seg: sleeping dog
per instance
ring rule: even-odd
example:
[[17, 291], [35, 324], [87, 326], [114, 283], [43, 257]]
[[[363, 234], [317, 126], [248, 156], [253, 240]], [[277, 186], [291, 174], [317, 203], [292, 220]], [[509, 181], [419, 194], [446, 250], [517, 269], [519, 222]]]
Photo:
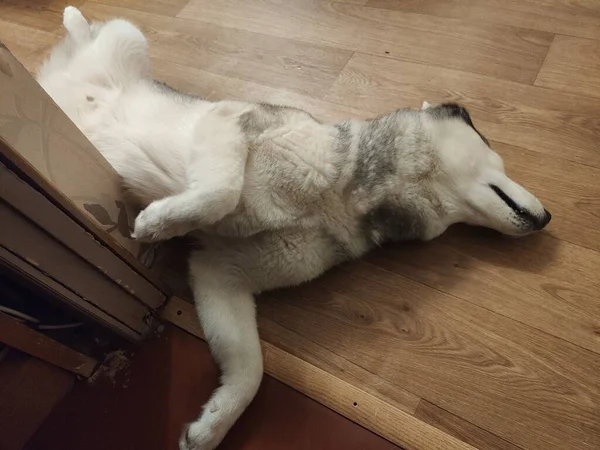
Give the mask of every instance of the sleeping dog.
[[350, 120], [334, 125], [322, 123], [307, 112], [291, 107], [232, 101], [211, 102], [178, 92], [150, 78], [147, 42], [140, 29], [121, 19], [89, 24], [76, 7], [66, 7], [63, 21], [69, 35], [56, 46], [39, 72], [38, 81], [119, 173], [127, 190], [145, 207], [136, 220], [133, 237], [154, 242], [190, 233], [202, 243], [190, 258], [190, 279], [200, 320], [213, 355], [222, 371], [221, 386], [214, 392], [198, 419], [186, 428], [179, 443], [182, 450], [214, 449], [253, 398], [261, 381], [263, 369], [253, 294], [266, 290], [299, 284], [315, 278], [336, 264], [355, 258], [388, 241], [429, 240], [443, 233], [450, 225], [459, 222], [491, 228], [508, 235], [522, 236], [543, 228], [551, 216], [532, 194], [506, 176], [501, 158], [476, 129], [467, 111], [457, 104], [425, 105], [420, 109], [402, 109], [371, 120]]

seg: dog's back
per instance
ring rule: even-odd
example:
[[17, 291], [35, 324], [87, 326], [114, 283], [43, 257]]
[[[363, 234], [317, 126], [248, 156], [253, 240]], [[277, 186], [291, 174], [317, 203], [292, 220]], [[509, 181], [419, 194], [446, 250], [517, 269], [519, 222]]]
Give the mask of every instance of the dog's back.
[[119, 19], [90, 27], [76, 8], [65, 8], [65, 24], [70, 36], [54, 53], [40, 75], [40, 82], [81, 128], [142, 200], [153, 202], [136, 218], [135, 234], [140, 238], [165, 239], [207, 226], [235, 237], [204, 236], [204, 245], [190, 258], [190, 274], [197, 308], [207, 342], [222, 371], [221, 386], [214, 392], [198, 419], [185, 430], [180, 441], [180, 450], [213, 450], [256, 394], [262, 375], [262, 358], [252, 293], [307, 282], [339, 262], [361, 255], [372, 247], [391, 240], [430, 239], [442, 233], [450, 224], [463, 221], [518, 235], [542, 228], [551, 218], [536, 198], [505, 176], [502, 162], [474, 127], [466, 110], [454, 104], [397, 112], [369, 121], [350, 121], [336, 126], [324, 125], [297, 109], [235, 102], [206, 102], [180, 94], [150, 80], [147, 69], [149, 60], [143, 35], [132, 25]]

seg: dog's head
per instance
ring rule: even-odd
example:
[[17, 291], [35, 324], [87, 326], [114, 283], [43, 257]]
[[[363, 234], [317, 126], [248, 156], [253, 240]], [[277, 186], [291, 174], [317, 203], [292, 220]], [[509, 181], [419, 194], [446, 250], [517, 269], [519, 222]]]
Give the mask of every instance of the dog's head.
[[522, 236], [544, 228], [551, 219], [550, 213], [545, 209], [537, 198], [506, 175], [501, 157], [489, 147], [487, 139], [477, 131], [466, 109], [456, 104], [445, 104], [433, 106], [425, 102], [422, 109], [423, 123], [428, 132], [440, 166], [434, 181], [436, 189], [448, 212], [449, 223], [460, 222], [487, 227], [511, 236]]

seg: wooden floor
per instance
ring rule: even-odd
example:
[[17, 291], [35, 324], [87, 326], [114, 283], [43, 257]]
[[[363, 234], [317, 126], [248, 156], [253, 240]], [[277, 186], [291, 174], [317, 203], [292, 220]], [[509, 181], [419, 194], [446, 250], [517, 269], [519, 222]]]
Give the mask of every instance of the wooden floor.
[[[475, 123], [504, 158], [508, 173], [536, 194], [555, 217], [546, 231], [522, 240], [507, 239], [490, 232], [458, 227], [432, 243], [387, 247], [300, 288], [276, 292], [261, 299], [259, 306], [262, 338], [398, 410], [404, 411], [480, 449], [540, 449], [583, 450], [600, 448], [600, 2], [592, 0], [348, 0], [335, 2], [314, 0], [73, 0], [89, 18], [127, 17], [147, 32], [156, 77], [178, 88], [212, 99], [230, 98], [283, 103], [305, 108], [325, 121], [352, 116], [367, 117], [400, 107], [455, 100], [469, 106]], [[1, 0], [0, 5], [0, 38], [28, 68], [34, 69], [47, 49], [60, 37], [61, 0]], [[437, 447], [413, 440], [404, 446], [429, 450]], [[389, 427], [396, 426], [386, 417], [376, 416]]]

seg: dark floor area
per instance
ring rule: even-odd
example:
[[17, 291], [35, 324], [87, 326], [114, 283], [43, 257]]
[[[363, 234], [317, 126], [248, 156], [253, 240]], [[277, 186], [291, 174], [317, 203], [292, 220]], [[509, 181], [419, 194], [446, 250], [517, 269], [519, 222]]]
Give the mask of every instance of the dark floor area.
[[[26, 450], [130, 450], [175, 450], [182, 425], [195, 418], [217, 384], [218, 373], [205, 343], [193, 336], [169, 325], [160, 336], [144, 343], [131, 359], [130, 365], [113, 379], [101, 379], [92, 384], [81, 380], [48, 418], [27, 446]], [[273, 449], [306, 450], [399, 449], [392, 444], [276, 380], [266, 375], [257, 397], [219, 448], [225, 450], [264, 450]]]

